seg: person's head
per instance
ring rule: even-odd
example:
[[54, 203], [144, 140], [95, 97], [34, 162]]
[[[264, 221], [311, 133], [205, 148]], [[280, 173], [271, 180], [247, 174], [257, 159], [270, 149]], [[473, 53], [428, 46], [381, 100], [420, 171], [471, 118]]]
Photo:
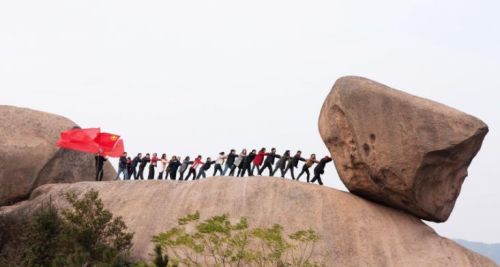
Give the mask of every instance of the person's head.
[[298, 156], [300, 156], [301, 155], [301, 151], [299, 149], [296, 154]]
[[251, 153], [256, 153], [256, 149], [252, 149]]
[[145, 157], [148, 158], [150, 157], [150, 154], [148, 153], [147, 152]]
[[276, 152], [276, 148], [273, 147], [271, 150], [272, 153], [275, 153]]
[[219, 154], [220, 156], [224, 156], [225, 154], [225, 152], [220, 152]]
[[142, 153], [138, 153], [137, 156], [140, 158], [142, 158]]
[[247, 153], [247, 149], [243, 149], [242, 152], [242, 154], [246, 154]]
[[263, 152], [262, 153], [266, 151], [266, 148], [262, 147], [259, 152]]
[[211, 161], [211, 157], [207, 157], [207, 161]]
[[200, 160], [203, 158], [201, 157], [203, 156], [199, 155], [198, 154], [197, 159], [201, 159]]
[[176, 161], [177, 159], [176, 155], [175, 157], [174, 155], [172, 158], [173, 161]]
[[153, 157], [157, 157], [157, 153], [153, 153]]
[[231, 149], [230, 152], [230, 154], [234, 154], [236, 152], [235, 149]]
[[124, 152], [123, 155], [125, 157], [127, 157], [127, 152]]
[[316, 154], [311, 154], [311, 158], [314, 159], [316, 159]]
[[129, 157], [127, 157], [127, 160], [131, 160], [131, 158]]
[[163, 153], [161, 157], [161, 159], [166, 159], [166, 157], [167, 157], [165, 153]]
[[185, 161], [189, 161], [190, 159], [189, 155], [188, 157], [187, 155], [185, 158]]

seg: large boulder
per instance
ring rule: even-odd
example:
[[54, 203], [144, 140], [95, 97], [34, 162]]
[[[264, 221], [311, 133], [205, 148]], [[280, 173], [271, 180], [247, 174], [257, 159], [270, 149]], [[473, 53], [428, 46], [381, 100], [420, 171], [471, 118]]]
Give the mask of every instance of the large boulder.
[[131, 254], [133, 259], [150, 260], [154, 248], [150, 237], [178, 225], [176, 219], [198, 210], [202, 219], [226, 213], [233, 219], [247, 217], [251, 227], [269, 227], [275, 223], [281, 224], [285, 230], [294, 231], [301, 229], [312, 229], [318, 232], [322, 237], [316, 248], [318, 259], [322, 258], [326, 266], [453, 266], [497, 266], [492, 261], [436, 234], [431, 228], [415, 217], [400, 211], [371, 202], [352, 194], [325, 187], [276, 178], [264, 177], [236, 178], [232, 177], [213, 177], [205, 179], [187, 182], [165, 181], [138, 181], [84, 182], [69, 184], [53, 184], [41, 186], [33, 192], [31, 200], [0, 208], [0, 213], [13, 214], [17, 212], [33, 211], [50, 200], [57, 207], [66, 207], [63, 194], [73, 190], [78, 196], [91, 189], [97, 190], [106, 208], [116, 216], [121, 216], [131, 232], [135, 232]]
[[[42, 184], [50, 183], [86, 181], [95, 180], [94, 155], [57, 148], [56, 143], [61, 131], [68, 130], [78, 125], [66, 118], [43, 112], [9, 106], [0, 106], [0, 205], [12, 203], [27, 198], [32, 190]], [[109, 162], [105, 167], [105, 180], [111, 180], [117, 174]]]
[[338, 80], [324, 102], [319, 119], [320, 134], [333, 157], [338, 174], [350, 192], [381, 203], [404, 210], [422, 219], [439, 222], [446, 221], [452, 211], [464, 180], [467, 175], [467, 168], [480, 148], [483, 140], [488, 131], [487, 125], [480, 120], [450, 107], [396, 90], [371, 80], [359, 77], [343, 77]]

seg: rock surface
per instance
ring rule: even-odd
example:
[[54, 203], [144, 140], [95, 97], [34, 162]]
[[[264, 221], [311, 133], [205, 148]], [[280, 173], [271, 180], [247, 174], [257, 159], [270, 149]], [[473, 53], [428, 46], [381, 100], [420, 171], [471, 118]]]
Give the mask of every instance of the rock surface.
[[377, 202], [404, 210], [426, 220], [442, 222], [447, 220], [454, 206], [464, 180], [467, 175], [467, 168], [479, 150], [489, 127], [474, 117], [444, 105], [399, 91], [365, 78], [357, 77], [343, 77], [336, 82], [324, 103], [319, 120], [319, 131], [333, 157], [338, 174], [350, 192]]
[[[56, 143], [61, 131], [73, 128], [77, 124], [63, 117], [43, 112], [9, 106], [0, 106], [0, 206], [27, 198], [32, 190], [42, 184], [64, 182], [72, 182], [88, 180], [95, 180], [94, 159], [93, 155], [57, 148]], [[109, 163], [105, 165], [105, 180], [111, 180], [117, 174]]]
[[106, 208], [116, 216], [122, 216], [130, 231], [134, 232], [134, 246], [131, 253], [132, 258], [151, 260], [149, 255], [153, 250], [151, 236], [177, 225], [177, 219], [199, 209], [202, 219], [227, 212], [234, 219], [244, 216], [248, 218], [251, 227], [260, 226], [270, 226], [277, 222], [290, 231], [311, 228], [320, 233], [322, 238], [316, 250], [324, 255], [325, 266], [407, 266], [497, 266], [491, 260], [468, 250], [447, 239], [440, 237], [429, 227], [415, 217], [400, 211], [365, 200], [352, 194], [324, 187], [275, 178], [265, 177], [236, 178], [231, 177], [213, 177], [205, 179], [187, 182], [159, 181], [84, 182], [69, 184], [53, 184], [41, 186], [33, 192], [31, 200], [0, 208], [0, 212], [11, 213], [34, 209], [51, 198], [55, 206], [64, 206], [63, 193], [71, 190], [80, 195], [91, 188], [98, 190]]

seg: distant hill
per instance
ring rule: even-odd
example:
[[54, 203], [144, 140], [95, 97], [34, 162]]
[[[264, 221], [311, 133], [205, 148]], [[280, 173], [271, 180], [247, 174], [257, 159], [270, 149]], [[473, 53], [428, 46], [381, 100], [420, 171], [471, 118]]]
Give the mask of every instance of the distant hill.
[[477, 242], [473, 242], [459, 239], [455, 239], [456, 242], [465, 247], [469, 249], [485, 256], [493, 260], [498, 264], [500, 264], [500, 243], [493, 244], [489, 244]]

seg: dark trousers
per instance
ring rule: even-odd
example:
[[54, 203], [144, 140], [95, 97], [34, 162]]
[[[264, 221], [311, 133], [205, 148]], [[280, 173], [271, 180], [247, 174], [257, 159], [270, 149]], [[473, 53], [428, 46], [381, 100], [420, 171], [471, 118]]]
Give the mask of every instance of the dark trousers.
[[139, 167], [138, 173], [137, 177], [139, 178], [137, 179], [144, 180], [144, 167]]
[[154, 165], [150, 165], [149, 167], [148, 180], [154, 179], [155, 173], [155, 167]]
[[184, 177], [184, 174], [187, 169], [186, 169], [179, 171], [180, 175], [179, 180], [182, 181]]
[[295, 180], [294, 171], [295, 167], [293, 165], [289, 164], [288, 164], [285, 169], [283, 173], [282, 177], [284, 177], [288, 171], [289, 170], [290, 170], [291, 176], [293, 180]]
[[103, 166], [99, 167], [97, 167], [96, 170], [96, 181], [102, 181], [103, 177]]
[[202, 175], [204, 179], [205, 177], [206, 179], [206, 174], [204, 169], [202, 168], [201, 168], [196, 178], [197, 179], [199, 179]]
[[269, 171], [269, 175], [272, 176], [273, 176], [272, 164], [268, 162], [264, 162], [263, 166], [259, 169], [259, 175], [262, 175], [263, 172], [267, 167]]
[[284, 171], [285, 167], [283, 166], [279, 166], [277, 164], [272, 174], [271, 175], [271, 176], [275, 176], [274, 175], [277, 171], [279, 168], [281, 172], [281, 177], [285, 178], [284, 177], [284, 174], [285, 176]]
[[246, 172], [248, 171], [248, 175], [251, 176], [252, 176], [251, 168], [249, 164], [248, 166], [243, 166], [243, 168], [241, 168], [238, 172], [238, 176], [240, 177], [244, 177]]
[[219, 172], [220, 170], [221, 175], [224, 175], [224, 173], [221, 165], [219, 164], [215, 164], [213, 176], [216, 176], [218, 170]]
[[[157, 179], [160, 180], [164, 179], [163, 178], [163, 172], [159, 172]], [[165, 176], [168, 177], [168, 174]]]
[[237, 166], [235, 165], [233, 165], [233, 167], [232, 165], [229, 173], [229, 176], [234, 176], [235, 170]]
[[324, 171], [320, 171], [314, 170], [314, 176], [312, 180], [311, 179], [311, 183], [313, 183], [317, 180], [320, 185], [323, 185], [323, 183], [321, 179], [321, 175], [323, 172]]
[[131, 167], [129, 172], [129, 176], [130, 178], [134, 177], [132, 178], [137, 179], [137, 174], [136, 167]]
[[302, 170], [297, 178], [297, 180], [299, 180], [301, 176], [305, 173], [306, 173], [307, 182], [309, 183], [310, 176], [309, 167], [308, 169], [307, 165], [304, 165], [302, 168]]
[[188, 178], [192, 175], [190, 174], [193, 174], [193, 180], [197, 179], [196, 178], [196, 169], [192, 168], [189, 168], [189, 170], [188, 174], [185, 179], [186, 181], [190, 179]]
[[170, 172], [170, 179], [172, 180], [176, 180], [177, 170], [175, 169], [176, 170], [171, 169]]

